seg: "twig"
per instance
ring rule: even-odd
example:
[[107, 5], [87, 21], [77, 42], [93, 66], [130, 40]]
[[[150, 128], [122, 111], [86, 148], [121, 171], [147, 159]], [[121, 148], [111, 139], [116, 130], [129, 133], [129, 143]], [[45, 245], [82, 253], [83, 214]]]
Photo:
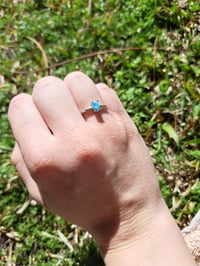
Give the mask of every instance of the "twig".
[[40, 51], [42, 55], [42, 58], [43, 62], [42, 62], [45, 68], [48, 68], [48, 61], [45, 50], [44, 49], [40, 43], [34, 38], [27, 36], [28, 39], [35, 44]]
[[71, 243], [70, 242], [59, 229], [57, 232], [57, 233], [59, 237], [59, 240], [64, 243], [65, 243], [65, 244], [72, 252], [74, 249]]
[[[114, 53], [118, 53], [128, 51], [142, 51], [148, 49], [152, 47], [145, 47], [147, 48], [141, 47], [129, 47], [125, 48], [116, 48], [105, 50], [98, 51], [85, 54], [75, 58], [64, 60], [64, 61], [53, 64], [47, 67], [36, 70], [33, 72], [38, 73], [44, 71], [50, 70], [73, 62], [78, 61], [85, 59], [107, 54]], [[31, 72], [29, 71], [13, 71], [13, 74], [28, 74]], [[157, 48], [157, 51], [165, 51], [165, 49], [163, 49]]]
[[9, 266], [12, 266], [11, 259], [12, 261], [13, 247], [13, 242], [10, 242], [9, 245], [8, 258], [7, 264], [8, 263], [7, 265]]
[[91, 15], [92, 5], [92, 0], [88, 0], [88, 15], [90, 16]]
[[181, 197], [174, 205], [170, 210], [172, 212], [176, 211], [181, 205], [184, 198], [186, 198], [190, 193], [192, 188], [193, 190], [197, 184], [198, 181], [197, 180], [193, 186], [189, 186], [181, 195]]
[[17, 211], [16, 213], [17, 215], [21, 215], [27, 208], [29, 205], [31, 201], [31, 199], [29, 199], [25, 201], [22, 205]]
[[153, 50], [153, 80], [155, 84], [156, 72], [156, 58], [157, 54], [156, 56], [157, 50], [157, 38], [155, 38]]

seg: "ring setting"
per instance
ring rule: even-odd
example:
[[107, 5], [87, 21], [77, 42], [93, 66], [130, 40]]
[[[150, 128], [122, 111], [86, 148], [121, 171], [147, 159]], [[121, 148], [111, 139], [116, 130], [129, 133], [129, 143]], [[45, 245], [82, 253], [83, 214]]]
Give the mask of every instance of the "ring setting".
[[107, 106], [103, 104], [99, 104], [101, 103], [97, 100], [95, 100], [91, 102], [91, 106], [85, 109], [83, 112], [84, 113], [91, 110], [95, 112], [96, 113], [97, 113], [103, 109], [101, 108], [105, 108]]

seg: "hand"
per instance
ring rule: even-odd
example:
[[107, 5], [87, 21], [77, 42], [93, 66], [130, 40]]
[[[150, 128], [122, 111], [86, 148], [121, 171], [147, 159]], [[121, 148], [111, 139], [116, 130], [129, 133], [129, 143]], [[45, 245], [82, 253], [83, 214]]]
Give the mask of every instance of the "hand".
[[[75, 72], [66, 76], [64, 81], [54, 77], [47, 77], [40, 80], [35, 85], [32, 96], [27, 94], [20, 94], [11, 101], [9, 109], [9, 118], [16, 141], [16, 145], [12, 157], [12, 161], [25, 183], [32, 197], [56, 214], [71, 222], [82, 226], [94, 236], [103, 253], [127, 244], [134, 238], [140, 237], [155, 220], [156, 214], [163, 204], [152, 161], [147, 148], [134, 124], [127, 114], [114, 91], [103, 84], [95, 84], [85, 75], [79, 72]], [[90, 105], [93, 100], [98, 100], [101, 104], [106, 105], [99, 113], [92, 110], [85, 111]]]
[[[20, 94], [12, 100], [9, 110], [9, 117], [17, 144], [12, 158], [13, 162], [35, 200], [43, 204], [51, 211], [74, 223], [78, 224], [92, 232], [102, 224], [107, 225], [115, 223], [115, 228], [124, 219], [135, 216], [149, 205], [156, 205], [160, 195], [152, 163], [148, 151], [135, 126], [127, 114], [114, 91], [103, 84], [95, 84], [86, 76], [79, 72], [68, 74], [64, 81], [54, 77], [47, 77], [38, 81], [34, 87], [32, 96], [27, 94]], [[92, 110], [81, 114], [90, 105], [93, 100], [97, 100], [108, 107], [95, 114]]]

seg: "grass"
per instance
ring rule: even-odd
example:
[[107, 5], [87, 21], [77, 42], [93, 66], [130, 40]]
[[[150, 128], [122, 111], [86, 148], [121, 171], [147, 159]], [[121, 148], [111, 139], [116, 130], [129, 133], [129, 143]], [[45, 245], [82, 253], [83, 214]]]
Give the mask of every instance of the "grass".
[[180, 228], [185, 226], [200, 207], [199, 197], [200, 193], [200, 119], [200, 63], [200, 4], [198, 0], [176, 1], [152, 0], [128, 1], [58, 1], [54, 0], [42, 1], [12, 1], [0, 0], [0, 130], [1, 134], [0, 145], [0, 265], [103, 265], [98, 251], [91, 237], [79, 227], [69, 224], [58, 217], [54, 216], [35, 204], [29, 197], [20, 179], [10, 163], [10, 156], [14, 142], [7, 120], [7, 110], [10, 99], [18, 92], [31, 92], [34, 83], [39, 77], [49, 74], [63, 78], [69, 71], [80, 70], [87, 74], [97, 82], [106, 82], [116, 90], [126, 109], [136, 124], [150, 149], [156, 168], [163, 195]]

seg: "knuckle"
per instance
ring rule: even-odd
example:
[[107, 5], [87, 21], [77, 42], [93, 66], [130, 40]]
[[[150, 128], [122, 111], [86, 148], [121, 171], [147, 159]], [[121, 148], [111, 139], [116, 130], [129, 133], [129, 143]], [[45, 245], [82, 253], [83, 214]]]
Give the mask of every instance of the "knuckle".
[[65, 80], [70, 81], [68, 80], [75, 79], [79, 79], [85, 77], [85, 73], [84, 75], [81, 71], [76, 71], [69, 73], [65, 78]]
[[18, 148], [15, 147], [11, 155], [11, 158], [10, 159], [12, 164], [18, 172], [20, 174], [21, 172], [22, 167], [23, 169], [23, 159], [18, 149]]
[[10, 114], [12, 111], [24, 104], [27, 100], [28, 98], [29, 100], [30, 95], [25, 93], [21, 93], [12, 98], [12, 100], [10, 101], [8, 113]]
[[24, 93], [22, 93], [12, 98], [12, 100], [10, 102], [8, 110], [8, 119], [12, 128], [12, 125], [16, 118], [20, 113], [21, 116], [22, 111], [30, 100], [31, 95]]
[[81, 164], [91, 163], [97, 160], [99, 160], [102, 156], [102, 151], [100, 145], [98, 145], [98, 143], [89, 141], [91, 142], [86, 144], [88, 145], [82, 145], [77, 154], [78, 159], [77, 159], [80, 163]]
[[17, 155], [14, 151], [11, 155], [11, 158], [10, 159], [13, 166], [14, 164], [15, 168], [18, 163], [19, 161], [19, 156], [17, 156]]
[[99, 83], [98, 83], [95, 85], [99, 88], [97, 89], [108, 91], [106, 90], [110, 89], [105, 83], [101, 82]]
[[38, 80], [35, 84], [33, 90], [33, 96], [39, 92], [41, 92], [41, 90], [48, 88], [54, 83], [60, 81], [60, 79], [54, 76], [48, 76], [44, 77]]
[[46, 76], [42, 78], [37, 81], [34, 86], [34, 89], [46, 87], [47, 86], [56, 80], [58, 80], [58, 78], [54, 76]]
[[52, 168], [54, 164], [53, 165], [53, 160], [52, 160], [50, 155], [40, 151], [38, 152], [31, 151], [26, 154], [25, 159], [28, 169], [34, 179], [39, 179], [50, 172], [50, 168]]
[[11, 155], [11, 162], [14, 167], [17, 168], [17, 164], [18, 165], [20, 160], [18, 155], [17, 155], [15, 151], [13, 151], [13, 153]]
[[120, 121], [122, 120], [118, 118], [120, 117], [116, 117], [115, 122], [115, 123], [112, 128], [112, 130], [110, 130], [110, 128], [107, 129], [108, 131], [109, 138], [112, 142], [113, 140], [114, 145], [120, 145], [122, 143], [126, 143], [128, 140], [127, 132], [127, 128], [123, 121]]

